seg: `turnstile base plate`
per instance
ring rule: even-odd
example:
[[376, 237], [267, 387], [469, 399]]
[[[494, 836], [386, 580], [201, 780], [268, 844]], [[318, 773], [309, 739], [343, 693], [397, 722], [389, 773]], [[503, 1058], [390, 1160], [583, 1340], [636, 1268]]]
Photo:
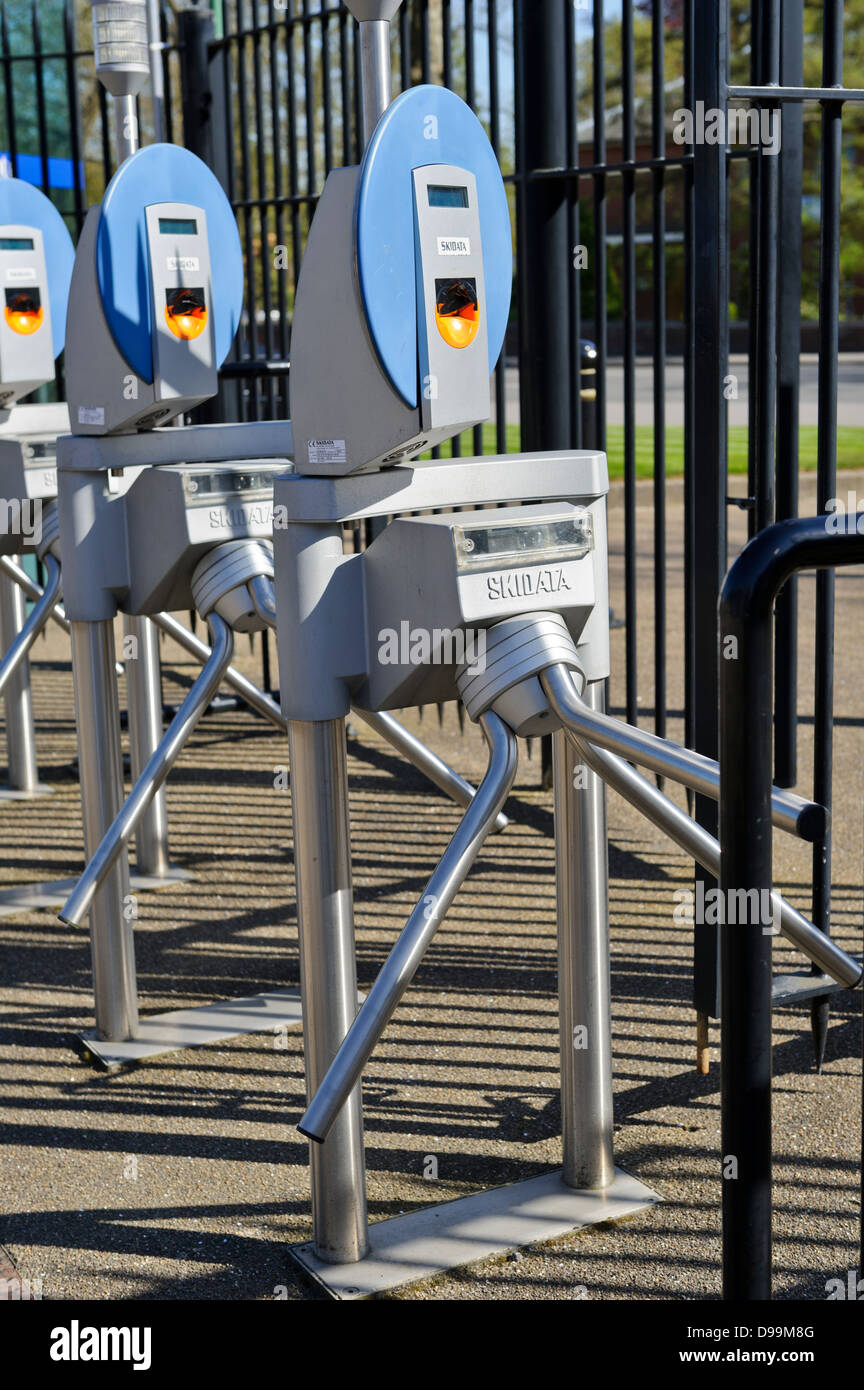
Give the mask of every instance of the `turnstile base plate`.
[[300, 989], [286, 989], [141, 1018], [139, 1025], [139, 1035], [135, 1040], [115, 1042], [103, 1040], [92, 1030], [80, 1035], [80, 1040], [88, 1056], [105, 1070], [113, 1071], [170, 1052], [198, 1047], [242, 1034], [259, 1032], [284, 1026], [299, 1027], [302, 1023]]
[[584, 1227], [629, 1216], [661, 1200], [657, 1193], [616, 1167], [613, 1183], [604, 1190], [576, 1190], [565, 1186], [558, 1171], [370, 1225], [368, 1254], [362, 1261], [338, 1266], [320, 1261], [311, 1243], [291, 1247], [291, 1254], [331, 1297], [338, 1300], [364, 1299], [431, 1278], [453, 1269], [492, 1258], [499, 1258], [520, 1247], [549, 1241]]
[[0, 785], [0, 802], [7, 802], [26, 801], [54, 794], [54, 788], [50, 785], [39, 782], [35, 788], [27, 790], [21, 790], [4, 785]]
[[[56, 910], [63, 906], [77, 882], [77, 878], [68, 878], [51, 882], [31, 884], [0, 891], [0, 917], [9, 916], [17, 912], [43, 910]], [[130, 876], [130, 889], [134, 892], [148, 892], [180, 882], [192, 881], [195, 875], [173, 866], [164, 876], [139, 875], [133, 872]]]

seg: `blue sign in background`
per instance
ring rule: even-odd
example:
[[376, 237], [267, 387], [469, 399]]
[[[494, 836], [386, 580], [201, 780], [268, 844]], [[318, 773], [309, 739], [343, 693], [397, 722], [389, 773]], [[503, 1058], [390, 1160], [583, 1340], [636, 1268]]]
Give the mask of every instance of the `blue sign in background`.
[[[70, 189], [76, 187], [74, 161], [70, 158], [49, 156], [47, 161], [48, 169], [48, 187], [53, 190]], [[18, 169], [17, 176], [23, 180], [39, 187], [42, 187], [42, 160], [40, 155], [25, 153], [18, 153], [17, 158]], [[0, 151], [0, 177], [11, 177], [13, 173], [13, 165], [10, 153]], [[84, 165], [82, 160], [80, 164], [77, 186], [84, 188]]]

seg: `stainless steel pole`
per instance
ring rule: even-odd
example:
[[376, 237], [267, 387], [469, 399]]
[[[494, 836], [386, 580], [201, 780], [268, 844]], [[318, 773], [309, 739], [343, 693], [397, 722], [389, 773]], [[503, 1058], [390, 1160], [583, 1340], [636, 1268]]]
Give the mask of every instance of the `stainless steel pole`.
[[[116, 685], [113, 623], [72, 622], [72, 649], [85, 853], [91, 859], [123, 804], [123, 789], [119, 713]], [[138, 1029], [137, 996], [128, 858], [123, 850], [94, 902], [90, 914], [96, 1029], [102, 1038], [117, 1042], [135, 1037]]]
[[[288, 721], [307, 1098], [313, 1097], [357, 1014], [357, 1003], [346, 745], [344, 719], [315, 722]], [[310, 1156], [314, 1242], [318, 1257], [331, 1264], [362, 1260], [368, 1245], [361, 1097], [358, 1086], [351, 1094], [324, 1145], [312, 1144]]]
[[163, 738], [143, 769], [130, 794], [103, 837], [59, 915], [61, 920], [70, 924], [79, 924], [90, 908], [99, 889], [168, 775], [179, 754], [219, 687], [229, 664], [233, 649], [233, 632], [216, 613], [211, 613], [210, 620], [212, 647], [207, 661], [181, 705]]
[[392, 81], [390, 51], [390, 20], [361, 20], [359, 26], [363, 96], [364, 140], [368, 142], [381, 116], [391, 103]]
[[[608, 860], [605, 787], [601, 779], [579, 762], [564, 731], [553, 734], [553, 776], [556, 852], [559, 1003], [561, 1066], [563, 1181], [577, 1190], [606, 1188], [614, 1179], [608, 891]], [[592, 709], [603, 710], [603, 685], [599, 682], [587, 687], [586, 700]]]
[[[163, 734], [161, 673], [158, 632], [149, 618], [123, 614], [124, 639], [130, 644], [124, 656], [129, 722], [130, 757], [132, 780], [137, 782], [148, 762], [158, 747]], [[150, 803], [140, 821], [136, 833], [136, 869], [139, 874], [164, 878], [170, 871], [166, 798], [163, 790], [158, 792]]]
[[519, 761], [516, 735], [491, 711], [480, 719], [489, 754], [488, 770], [419, 901], [391, 951], [361, 1009], [315, 1092], [298, 1128], [309, 1137], [323, 1144], [361, 1075], [388, 1022], [410, 984], [440, 924], [493, 827], [513, 783]]
[[118, 166], [139, 148], [139, 138], [136, 101], [136, 95], [115, 95], [113, 99], [117, 161]]
[[[4, 693], [8, 773], [9, 784], [15, 791], [34, 792], [39, 785], [29, 661], [25, 656], [9, 680]], [[26, 619], [25, 599], [21, 590], [5, 573], [0, 575], [0, 652], [5, 652], [21, 631]]]

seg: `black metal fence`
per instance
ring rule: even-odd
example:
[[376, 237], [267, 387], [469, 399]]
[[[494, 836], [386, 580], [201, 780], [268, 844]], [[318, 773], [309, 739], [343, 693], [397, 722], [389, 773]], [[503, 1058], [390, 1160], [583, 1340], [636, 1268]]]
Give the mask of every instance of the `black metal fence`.
[[[674, 714], [681, 669], [686, 742], [712, 757], [717, 753], [717, 600], [727, 565], [730, 460], [746, 467], [749, 534], [798, 508], [800, 351], [803, 331], [819, 350], [818, 500], [822, 510], [836, 491], [839, 338], [858, 344], [864, 289], [845, 262], [840, 233], [840, 177], [859, 178], [858, 126], [843, 115], [864, 93], [842, 89], [844, 14], [853, 55], [864, 45], [864, 8], [855, 0], [570, 0], [405, 0], [393, 30], [395, 86], [431, 81], [454, 87], [476, 109], [498, 154], [511, 200], [516, 249], [514, 309], [505, 351], [494, 375], [494, 423], [452, 443], [453, 453], [596, 446], [606, 449], [624, 497], [623, 580], [612, 598], [625, 624], [625, 681], [611, 696], [633, 723], [649, 715], [661, 736]], [[163, 11], [164, 138], [182, 141], [215, 168], [237, 212], [247, 266], [246, 310], [220, 394], [206, 418], [282, 417], [290, 413], [288, 365], [293, 297], [308, 226], [327, 170], [360, 157], [357, 27], [338, 0], [215, 0], [211, 8]], [[2, 7], [0, 154], [51, 193], [76, 229], [88, 202], [99, 197], [112, 165], [104, 98], [94, 81], [84, 0], [17, 0]], [[797, 781], [797, 609], [794, 579], [777, 601], [775, 778], [783, 786]], [[816, 700], [813, 796], [831, 804], [833, 575], [819, 576], [814, 663]], [[714, 927], [697, 927], [695, 1000], [704, 1015], [719, 1013], [719, 934]], [[729, 431], [730, 346], [747, 355], [748, 428]], [[830, 840], [814, 856], [813, 916], [823, 930], [830, 929]], [[582, 337], [596, 344], [596, 408], [589, 418], [582, 406]], [[711, 141], [708, 121], [740, 111], [742, 139]], [[650, 593], [641, 592], [637, 559], [646, 543], [653, 559]], [[682, 544], [681, 592], [670, 589], [669, 548]], [[683, 474], [683, 523], [670, 508], [669, 479]], [[716, 834], [716, 806], [697, 797], [698, 820]], [[671, 639], [671, 603], [684, 606], [683, 638]], [[636, 525], [645, 489], [654, 515], [646, 535]], [[823, 1046], [826, 1003], [814, 1004], [814, 1031]], [[780, 151], [763, 136], [782, 111]], [[139, 120], [146, 139], [154, 120], [143, 97]], [[674, 375], [679, 418], [666, 422]], [[647, 668], [639, 662], [647, 640], [653, 648]]]

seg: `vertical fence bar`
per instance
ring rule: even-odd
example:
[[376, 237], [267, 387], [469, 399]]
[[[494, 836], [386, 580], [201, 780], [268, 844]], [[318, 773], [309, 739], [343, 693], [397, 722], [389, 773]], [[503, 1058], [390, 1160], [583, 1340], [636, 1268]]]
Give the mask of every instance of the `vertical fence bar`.
[[77, 49], [75, 17], [71, 0], [65, 0], [63, 18], [64, 37], [66, 49], [65, 66], [72, 174], [75, 238], [76, 242], [83, 223], [86, 209], [83, 182], [83, 169], [81, 125], [77, 88], [77, 61], [75, 56]]
[[18, 177], [18, 156], [16, 119], [14, 99], [13, 74], [6, 5], [0, 6], [0, 53], [2, 57], [3, 84], [4, 88], [6, 125], [9, 144], [9, 155], [13, 177]]
[[622, 0], [621, 48], [622, 78], [622, 159], [625, 165], [621, 178], [623, 283], [622, 309], [623, 327], [624, 463], [624, 514], [625, 528], [624, 551], [625, 584], [626, 720], [634, 725], [638, 723], [637, 587], [636, 518], [636, 422], [635, 401], [636, 379], [636, 199], [635, 174], [631, 166], [635, 159], [635, 69], [633, 0]]
[[[755, 314], [758, 369], [755, 397], [755, 416], [756, 438], [753, 521], [756, 532], [762, 530], [774, 521], [775, 414], [776, 406], [776, 350], [778, 239], [778, 159], [760, 142], [758, 157], [759, 232], [758, 269], [751, 311]], [[759, 85], [778, 84], [780, 75], [780, 0], [760, 0], [759, 69]], [[764, 103], [757, 110], [761, 118], [767, 108]]]
[[[716, 758], [718, 733], [717, 694], [717, 602], [726, 568], [727, 410], [723, 387], [728, 368], [729, 311], [729, 265], [727, 157], [724, 145], [694, 144], [694, 277], [699, 290], [695, 303], [694, 409], [699, 431], [698, 463], [693, 458], [693, 741], [697, 751]], [[693, 34], [693, 98], [705, 102], [705, 110], [727, 108], [728, 0], [699, 0], [695, 7]], [[719, 1017], [719, 932], [713, 925], [694, 925], [694, 1002], [697, 1013]], [[695, 797], [695, 818], [713, 835], [717, 834], [717, 807], [705, 797]], [[696, 876], [708, 890], [716, 886], [712, 877], [697, 867]]]
[[[652, 173], [653, 322], [653, 390], [654, 438], [653, 461], [654, 565], [654, 726], [657, 736], [664, 737], [666, 733], [667, 682], [666, 589], [666, 239], [665, 169], [660, 162]], [[663, 5], [653, 5], [652, 10], [651, 55], [652, 85], [652, 157], [661, 162], [665, 154], [665, 10]]]
[[[498, 50], [499, 44], [497, 0], [488, 0], [487, 9], [490, 116], [490, 142], [500, 163], [501, 147], [500, 124], [500, 90]], [[500, 454], [507, 452], [506, 413], [506, 367], [507, 345], [505, 341], [501, 356], [495, 368], [494, 377], [494, 388], [496, 423], [496, 438], [495, 451]], [[444, 4], [449, 12], [449, 0], [444, 0]], [[449, 14], [441, 16], [449, 23]]]
[[49, 163], [44, 80], [44, 60], [42, 48], [41, 25], [38, 0], [33, 0], [32, 9], [32, 35], [36, 106], [41, 188], [46, 194], [50, 193]]
[[[692, 160], [684, 170], [684, 406], [684, 684], [685, 744], [695, 748], [696, 661], [695, 656], [695, 499], [696, 495], [695, 320], [696, 287], [694, 235], [695, 221], [694, 170]], [[694, 48], [695, 0], [684, 0], [684, 88], [686, 109], [695, 110], [694, 79]]]
[[[840, 248], [842, 160], [842, 102], [822, 103], [818, 401], [817, 510], [825, 513], [829, 499], [837, 495], [837, 409], [839, 374]], [[835, 576], [833, 570], [823, 570], [816, 576], [816, 605], [813, 798], [830, 809], [833, 801], [833, 714], [834, 696]], [[823, 13], [823, 86], [833, 86], [843, 83], [844, 0], [826, 0]], [[832, 845], [830, 823], [823, 840], [813, 846], [812, 920], [819, 929], [830, 934]], [[821, 1070], [827, 1039], [829, 1006], [827, 998], [810, 1004], [816, 1065]]]
[[605, 29], [603, 0], [594, 0], [592, 18], [593, 157], [595, 172], [593, 176], [594, 230], [594, 315], [593, 334], [597, 351], [596, 368], [596, 448], [606, 451], [607, 356], [607, 202], [605, 100]]
[[[570, 345], [569, 371], [571, 379], [570, 394], [570, 448], [582, 448], [581, 349], [581, 271], [576, 262], [576, 248], [580, 240], [579, 229], [579, 177], [568, 176], [566, 184], [568, 232], [568, 334]], [[562, 0], [561, 39], [565, 49], [566, 87], [566, 150], [565, 163], [568, 171], [576, 169], [579, 161], [576, 56], [576, 12], [570, 0]]]
[[[787, 103], [782, 112], [782, 145], [779, 161], [779, 200], [777, 358], [778, 396], [777, 403], [776, 516], [779, 521], [798, 516], [800, 362], [801, 340], [801, 294], [803, 139], [803, 106], [799, 103]], [[782, 787], [792, 787], [797, 780], [798, 581], [793, 576], [778, 596], [775, 613], [775, 668], [774, 783]], [[785, 86], [803, 85], [803, 46], [804, 0], [782, 0], [781, 81]]]

